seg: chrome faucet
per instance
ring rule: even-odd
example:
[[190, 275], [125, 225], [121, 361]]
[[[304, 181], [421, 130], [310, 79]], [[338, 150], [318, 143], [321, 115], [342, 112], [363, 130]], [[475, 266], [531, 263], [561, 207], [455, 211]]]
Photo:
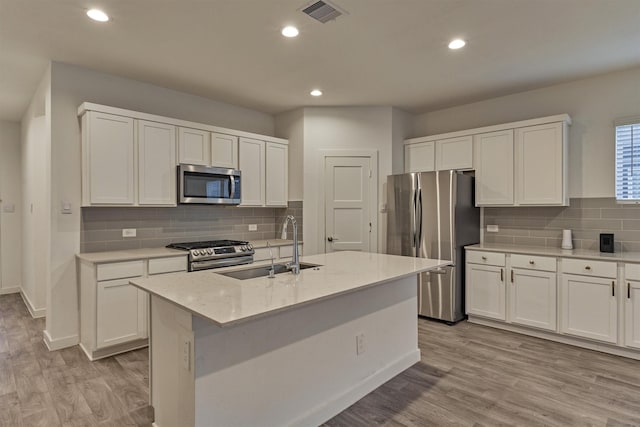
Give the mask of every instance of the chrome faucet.
[[288, 215], [285, 219], [283, 225], [283, 232], [288, 225], [288, 222], [291, 222], [293, 226], [293, 257], [292, 262], [286, 264], [287, 268], [292, 271], [292, 273], [296, 275], [300, 273], [300, 267], [298, 245], [297, 223], [294, 215]]

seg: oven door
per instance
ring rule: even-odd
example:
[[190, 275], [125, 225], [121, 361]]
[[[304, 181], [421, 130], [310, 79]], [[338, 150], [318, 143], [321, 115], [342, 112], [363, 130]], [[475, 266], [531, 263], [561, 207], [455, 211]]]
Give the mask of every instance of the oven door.
[[179, 203], [184, 204], [196, 203], [197, 204], [219, 204], [236, 205], [241, 202], [241, 173], [239, 170], [220, 168], [216, 168], [194, 165], [180, 164], [178, 167], [178, 185]]

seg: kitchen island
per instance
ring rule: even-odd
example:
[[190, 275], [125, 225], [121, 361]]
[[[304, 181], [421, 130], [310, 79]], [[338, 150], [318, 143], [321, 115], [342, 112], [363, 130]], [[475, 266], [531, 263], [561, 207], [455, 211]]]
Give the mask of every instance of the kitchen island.
[[272, 279], [267, 277], [239, 280], [219, 274], [217, 270], [171, 274], [145, 279], [132, 279], [132, 284], [151, 294], [150, 326], [151, 404], [155, 409], [155, 426], [272, 426], [321, 424], [385, 382], [420, 360], [417, 338], [417, 274], [451, 264], [445, 261], [356, 252], [335, 252], [301, 258], [302, 262], [319, 265], [303, 270], [298, 276], [285, 272]]

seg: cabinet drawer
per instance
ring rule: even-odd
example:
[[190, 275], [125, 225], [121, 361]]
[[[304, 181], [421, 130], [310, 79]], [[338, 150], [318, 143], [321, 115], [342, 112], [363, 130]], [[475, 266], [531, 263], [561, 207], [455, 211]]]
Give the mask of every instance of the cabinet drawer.
[[175, 257], [172, 257], [149, 259], [148, 275], [185, 271], [187, 270], [187, 263], [186, 256], [179, 256]]
[[630, 280], [636, 280], [640, 281], [640, 264], [625, 264], [625, 279]]
[[118, 262], [114, 263], [100, 264], [97, 267], [97, 280], [99, 281], [135, 277], [144, 275], [144, 260], [136, 260], [134, 261]]
[[614, 262], [608, 262], [588, 260], [572, 259], [562, 259], [562, 271], [566, 273], [601, 277], [616, 278], [617, 274], [617, 264]]
[[467, 262], [479, 264], [501, 266], [505, 266], [505, 254], [503, 253], [490, 252], [472, 251], [467, 251], [466, 258], [467, 256]]
[[555, 272], [557, 268], [556, 267], [556, 258], [551, 257], [537, 256], [524, 255], [518, 254], [512, 254], [511, 257], [511, 267], [517, 268], [537, 270]]

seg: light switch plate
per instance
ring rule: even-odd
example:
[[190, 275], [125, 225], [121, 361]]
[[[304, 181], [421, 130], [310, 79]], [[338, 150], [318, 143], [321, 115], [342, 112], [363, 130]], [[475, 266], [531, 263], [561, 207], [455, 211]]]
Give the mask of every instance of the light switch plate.
[[182, 336], [182, 345], [181, 358], [182, 366], [185, 370], [190, 371], [191, 349], [191, 341], [188, 337]]
[[489, 232], [495, 233], [499, 232], [499, 226], [497, 225], [487, 225], [486, 227], [486, 231]]
[[257, 231], [257, 224], [249, 224], [248, 226], [248, 230], [251, 231]]

